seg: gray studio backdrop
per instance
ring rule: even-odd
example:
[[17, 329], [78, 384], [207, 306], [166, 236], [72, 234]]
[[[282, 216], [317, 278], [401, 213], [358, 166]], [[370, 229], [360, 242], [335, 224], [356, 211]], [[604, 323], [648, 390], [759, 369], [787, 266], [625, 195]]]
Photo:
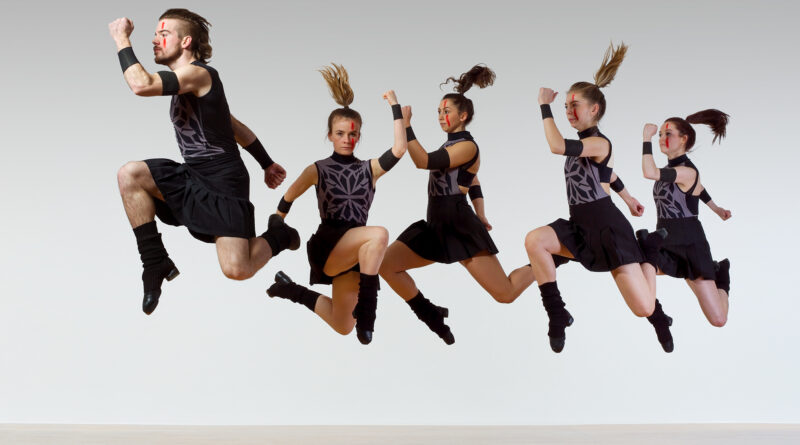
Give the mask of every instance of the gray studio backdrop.
[[[148, 1], [46, 4], [35, 2], [2, 5], [0, 35], [4, 44], [0, 118], [2, 233], [0, 296], [0, 422], [202, 424], [516, 424], [800, 421], [796, 275], [797, 229], [797, 121], [796, 5], [789, 1], [734, 4], [727, 2], [475, 2], [192, 2], [180, 5]], [[385, 283], [381, 289], [375, 340], [367, 347], [336, 333], [301, 306], [266, 298], [265, 289], [279, 269], [307, 283], [308, 266], [303, 249], [282, 254], [249, 281], [235, 282], [222, 277], [213, 246], [197, 242], [183, 229], [160, 224], [168, 250], [183, 273], [165, 287], [160, 308], [150, 317], [141, 313], [140, 265], [134, 239], [120, 203], [115, 174], [123, 162], [153, 157], [180, 158], [168, 114], [169, 98], [136, 98], [124, 83], [106, 24], [123, 15], [134, 20], [133, 47], [147, 69], [154, 72], [150, 41], [158, 15], [170, 6], [189, 6], [212, 21], [213, 66], [219, 69], [233, 113], [253, 129], [290, 176], [277, 192], [266, 188], [256, 164], [245, 152], [258, 228], [263, 228], [281, 195], [303, 167], [332, 152], [324, 134], [327, 115], [335, 106], [317, 69], [333, 60], [350, 70], [356, 108], [366, 120], [357, 156], [376, 157], [392, 144], [392, 116], [380, 94], [394, 88], [402, 104], [413, 105], [415, 133], [429, 151], [445, 140], [435, 118], [440, 82], [482, 61], [498, 72], [493, 88], [469, 91], [477, 110], [471, 129], [482, 150], [481, 180], [500, 260], [507, 270], [528, 263], [522, 242], [527, 231], [567, 215], [561, 157], [548, 153], [536, 100], [540, 85], [561, 91], [554, 108], [559, 129], [574, 138], [561, 109], [563, 94], [572, 82], [591, 79], [610, 40], [631, 46], [616, 80], [605, 91], [609, 105], [601, 127], [614, 143], [616, 170], [647, 209], [643, 218], [630, 218], [637, 229], [656, 225], [650, 182], [640, 176], [641, 126], [715, 106], [732, 115], [727, 139], [713, 147], [709, 130], [699, 126], [695, 161], [715, 201], [735, 215], [725, 223], [703, 206], [700, 214], [715, 256], [732, 258], [732, 291], [729, 324], [721, 329], [709, 326], [687, 286], [675, 279], [659, 278], [659, 296], [674, 321], [675, 353], [663, 354], [649, 323], [629, 313], [609, 274], [589, 273], [574, 263], [559, 269], [559, 285], [575, 320], [562, 355], [551, 353], [546, 338], [547, 320], [535, 286], [510, 305], [498, 305], [457, 265], [436, 265], [411, 273], [427, 297], [449, 308], [457, 344], [447, 347], [421, 324]], [[379, 184], [369, 223], [387, 227], [393, 237], [425, 215], [427, 175], [405, 158]], [[319, 222], [312, 190], [296, 202], [288, 219], [307, 240]]]

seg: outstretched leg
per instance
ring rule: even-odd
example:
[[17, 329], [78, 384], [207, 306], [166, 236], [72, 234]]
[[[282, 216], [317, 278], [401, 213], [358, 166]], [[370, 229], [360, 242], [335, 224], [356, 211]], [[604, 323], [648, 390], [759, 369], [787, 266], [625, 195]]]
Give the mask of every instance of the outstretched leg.
[[444, 319], [450, 314], [446, 308], [435, 305], [421, 293], [407, 271], [411, 269], [432, 265], [433, 261], [424, 259], [411, 250], [407, 245], [399, 241], [395, 241], [388, 248], [380, 269], [380, 274], [395, 292], [404, 299], [418, 318], [424, 323], [447, 344], [453, 344], [455, 340], [450, 328], [444, 323]]
[[611, 271], [613, 277], [626, 303], [634, 314], [639, 317], [647, 317], [648, 321], [653, 325], [660, 343], [665, 352], [672, 352], [674, 348], [673, 340], [669, 328], [672, 323], [672, 319], [664, 313], [661, 305], [647, 280], [640, 264], [633, 263], [621, 266]]
[[227, 277], [234, 280], [243, 280], [251, 278], [273, 257], [285, 249], [296, 250], [300, 244], [300, 238], [296, 230], [286, 224], [279, 215], [274, 214], [269, 217], [268, 228], [261, 236], [248, 239], [232, 237], [217, 237], [215, 241], [219, 261], [222, 272]]
[[728, 293], [723, 289], [718, 289], [717, 285], [714, 280], [699, 279], [694, 280], [686, 280], [687, 283], [697, 297], [699, 303], [703, 312], [710, 324], [716, 327], [721, 327], [725, 325], [727, 320], [729, 305]]
[[497, 301], [501, 303], [511, 303], [536, 280], [531, 266], [523, 266], [513, 271], [507, 277], [496, 256], [484, 251], [473, 257], [460, 262], [478, 283]]

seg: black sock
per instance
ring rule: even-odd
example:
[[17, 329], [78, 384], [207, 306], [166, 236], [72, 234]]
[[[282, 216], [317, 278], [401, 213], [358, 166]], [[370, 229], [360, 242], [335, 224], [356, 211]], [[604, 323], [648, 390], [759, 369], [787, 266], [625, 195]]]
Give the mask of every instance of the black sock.
[[353, 315], [356, 319], [356, 326], [360, 329], [370, 331], [374, 331], [374, 324], [376, 315], [377, 301], [377, 293], [379, 289], [379, 279], [378, 275], [368, 275], [361, 272], [359, 286], [358, 301], [353, 311]]
[[549, 318], [548, 332], [548, 336], [557, 338], [565, 336], [565, 329], [568, 324], [571, 316], [565, 308], [565, 305], [558, 289], [556, 282], [545, 283], [539, 286], [543, 304]]
[[729, 272], [730, 268], [730, 262], [727, 258], [715, 264], [715, 268], [716, 276], [715, 280], [717, 289], [723, 289], [726, 293], [730, 293], [730, 276]]
[[305, 305], [310, 311], [315, 312], [316, 303], [321, 294], [313, 291], [303, 286], [293, 282], [285, 283], [279, 282], [275, 282], [267, 291], [270, 296], [284, 298], [296, 303]]
[[444, 324], [444, 318], [447, 311], [446, 309], [435, 305], [420, 292], [414, 297], [406, 302], [408, 304], [419, 320], [426, 324], [430, 329], [442, 338], [450, 333], [450, 328]]
[[155, 266], [162, 262], [168, 255], [161, 240], [161, 234], [158, 233], [155, 221], [151, 221], [132, 229], [137, 241], [137, 245], [142, 263], [145, 269]]
[[663, 344], [664, 342], [673, 340], [669, 329], [670, 323], [670, 319], [664, 312], [660, 301], [656, 298], [655, 309], [653, 314], [647, 317], [648, 321], [654, 326], [659, 342]]

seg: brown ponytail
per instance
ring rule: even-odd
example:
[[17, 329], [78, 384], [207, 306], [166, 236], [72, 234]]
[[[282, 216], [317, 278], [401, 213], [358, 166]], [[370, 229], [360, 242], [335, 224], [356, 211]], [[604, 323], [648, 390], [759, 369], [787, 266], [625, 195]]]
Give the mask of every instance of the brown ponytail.
[[577, 82], [570, 87], [569, 93], [577, 93], [582, 95], [591, 105], [596, 104], [600, 105], [597, 117], [598, 122], [603, 117], [606, 110], [606, 103], [604, 95], [601, 90], [612, 82], [627, 52], [628, 48], [623, 42], [616, 47], [611, 43], [607, 49], [600, 67], [594, 76], [594, 83], [586, 82]]
[[440, 86], [448, 83], [452, 81], [455, 85], [454, 89], [457, 93], [450, 93], [445, 95], [443, 99], [451, 100], [460, 112], [466, 112], [468, 116], [464, 123], [466, 125], [470, 123], [474, 115], [474, 107], [472, 101], [464, 95], [473, 85], [477, 85], [481, 89], [492, 85], [497, 75], [489, 68], [481, 63], [472, 67], [469, 71], [464, 73], [457, 79], [453, 77], [449, 77]]
[[674, 124], [679, 133], [687, 136], [686, 149], [688, 151], [694, 146], [696, 139], [696, 133], [691, 124], [701, 124], [708, 125], [714, 134], [712, 144], [717, 141], [723, 139], [726, 135], [726, 129], [729, 119], [729, 115], [717, 109], [707, 109], [690, 115], [685, 119], [678, 117], [673, 117], [664, 121]]
[[349, 82], [349, 76], [346, 70], [343, 66], [332, 63], [331, 66], [318, 70], [322, 75], [328, 85], [330, 92], [336, 103], [343, 107], [332, 111], [328, 119], [328, 134], [332, 133], [332, 124], [335, 119], [340, 118], [347, 118], [356, 121], [361, 128], [362, 120], [360, 114], [348, 106], [354, 101], [354, 94]]

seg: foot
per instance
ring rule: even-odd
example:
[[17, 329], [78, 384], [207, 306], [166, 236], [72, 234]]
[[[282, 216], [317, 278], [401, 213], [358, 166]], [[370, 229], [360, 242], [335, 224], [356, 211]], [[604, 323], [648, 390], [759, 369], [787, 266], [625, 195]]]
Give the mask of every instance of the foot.
[[566, 325], [560, 328], [561, 334], [557, 336], [558, 332], [553, 336], [550, 335], [550, 332], [557, 331], [558, 331], [560, 325], [556, 325], [550, 324], [550, 331], [548, 334], [551, 348], [555, 353], [560, 353], [563, 349], [565, 345], [565, 328], [571, 326], [574, 321], [573, 317], [567, 312], [568, 318], [566, 321]]
[[287, 274], [282, 271], [276, 273], [274, 280], [276, 282], [268, 288], [266, 292], [271, 298], [280, 297], [287, 298], [284, 291], [291, 285], [296, 285], [293, 281]]
[[360, 297], [351, 315], [356, 319], [356, 331], [358, 339], [361, 343], [365, 345], [369, 344], [372, 340], [376, 315], [377, 303], [377, 297]]
[[161, 285], [164, 279], [171, 281], [178, 276], [180, 272], [171, 260], [167, 257], [158, 264], [154, 266], [146, 268], [142, 273], [142, 279], [144, 288], [144, 292], [142, 305], [142, 309], [145, 314], [150, 315], [157, 307], [161, 293]]
[[674, 349], [674, 344], [672, 336], [669, 328], [672, 326], [673, 320], [670, 316], [666, 316], [665, 323], [657, 323], [653, 324], [659, 342], [666, 353], [671, 353]]
[[285, 240], [286, 244], [285, 248], [292, 250], [297, 250], [300, 245], [300, 239], [298, 231], [287, 224], [282, 217], [276, 214], [272, 214], [269, 218], [268, 223], [268, 231], [277, 231], [276, 238], [280, 240]]

